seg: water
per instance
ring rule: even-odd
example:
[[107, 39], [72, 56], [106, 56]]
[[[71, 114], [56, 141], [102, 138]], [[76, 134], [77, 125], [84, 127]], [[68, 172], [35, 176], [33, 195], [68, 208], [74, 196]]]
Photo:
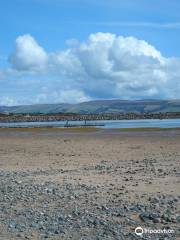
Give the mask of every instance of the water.
[[156, 119], [144, 119], [142, 120], [122, 120], [108, 121], [105, 124], [104, 128], [175, 128], [180, 127], [180, 119], [166, 119], [162, 120]]
[[[144, 119], [142, 120], [107, 120], [91, 121], [87, 121], [87, 124], [104, 124], [104, 126], [99, 126], [97, 127], [106, 128], [175, 128], [179, 127], [180, 129], [180, 119], [165, 119], [161, 120], [157, 119]], [[57, 121], [55, 122], [31, 122], [11, 123], [0, 123], [0, 127], [64, 127], [64, 126], [66, 122], [64, 121]], [[75, 125], [80, 125], [84, 124], [84, 121], [70, 121], [67, 123]]]

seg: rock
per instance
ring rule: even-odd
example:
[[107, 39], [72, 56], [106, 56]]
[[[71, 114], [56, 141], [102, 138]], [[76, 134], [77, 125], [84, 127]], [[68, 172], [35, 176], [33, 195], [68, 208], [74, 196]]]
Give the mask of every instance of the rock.
[[155, 197], [151, 199], [151, 203], [160, 203], [160, 201], [159, 197]]
[[[32, 181], [23, 179], [21, 183], [16, 183], [21, 174], [2, 173], [0, 170], [0, 180], [2, 183], [0, 186], [0, 212], [1, 220], [0, 225], [6, 232], [14, 237], [19, 234], [18, 239], [35, 239], [37, 234], [40, 238], [59, 239], [73, 239], [75, 233], [77, 239], [91, 240], [100, 239], [109, 239], [124, 240], [139, 239], [133, 232], [134, 227], [141, 225], [154, 228], [163, 228], [168, 226], [177, 231], [180, 218], [177, 212], [180, 198], [172, 195], [157, 195], [145, 193], [134, 193], [134, 198], [129, 199], [128, 191], [125, 195], [124, 186], [118, 186], [114, 183], [95, 186], [91, 183], [87, 184], [81, 184], [74, 182], [72, 184], [65, 180], [62, 185], [51, 182], [46, 182], [38, 184]], [[48, 174], [63, 174], [58, 170], [54, 170], [41, 171], [39, 169], [38, 174], [48, 176]], [[38, 172], [30, 172], [23, 172], [22, 175], [35, 177]], [[122, 168], [117, 168], [117, 173], [113, 171], [113, 166], [111, 166], [111, 174], [116, 176]], [[156, 240], [161, 237], [154, 238], [150, 236], [141, 239]], [[172, 237], [168, 235], [168, 239], [172, 240]], [[129, 182], [132, 178], [128, 175]], [[88, 168], [90, 169], [94, 172], [94, 168]], [[132, 232], [129, 235], [130, 228]], [[122, 195], [119, 193], [123, 191]]]
[[177, 215], [176, 218], [177, 222], [179, 222], [180, 224], [180, 215]]
[[159, 218], [154, 218], [153, 221], [155, 223], [160, 223], [161, 221], [161, 219]]

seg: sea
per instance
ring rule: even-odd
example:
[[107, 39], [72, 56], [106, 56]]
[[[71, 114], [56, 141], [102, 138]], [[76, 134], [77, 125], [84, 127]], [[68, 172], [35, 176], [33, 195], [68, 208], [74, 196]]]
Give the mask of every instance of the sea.
[[[87, 126], [88, 125], [94, 125], [94, 127], [102, 128], [110, 129], [121, 128], [180, 128], [180, 119], [161, 119], [163, 120], [157, 119], [144, 119], [142, 120], [106, 120], [86, 121]], [[6, 123], [0, 123], [0, 127], [2, 128], [27, 127], [63, 127], [67, 124], [66, 123], [65, 121], [55, 121], [51, 122], [26, 122]], [[82, 126], [86, 123], [83, 121], [68, 121], [68, 125], [78, 126]]]

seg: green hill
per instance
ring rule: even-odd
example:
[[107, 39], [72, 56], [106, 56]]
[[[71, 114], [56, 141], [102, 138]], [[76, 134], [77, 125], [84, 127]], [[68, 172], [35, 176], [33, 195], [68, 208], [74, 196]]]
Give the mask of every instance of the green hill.
[[44, 104], [30, 105], [14, 106], [12, 107], [0, 106], [0, 112], [3, 113], [31, 113], [29, 114], [37, 113], [46, 114], [63, 112], [64, 113], [80, 113], [84, 114], [93, 113], [121, 113], [121, 112], [125, 113], [129, 112], [140, 113], [151, 112], [149, 113], [164, 112], [180, 112], [180, 100], [139, 100], [135, 101], [131, 100], [132, 101], [126, 100], [96, 100], [98, 101], [81, 102], [83, 103], [73, 104], [62, 103], [60, 104]]

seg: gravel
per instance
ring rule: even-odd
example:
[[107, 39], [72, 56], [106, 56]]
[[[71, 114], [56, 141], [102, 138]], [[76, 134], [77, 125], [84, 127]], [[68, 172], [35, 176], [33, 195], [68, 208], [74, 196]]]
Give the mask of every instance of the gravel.
[[[167, 234], [143, 234], [142, 239], [177, 239], [179, 232], [180, 217], [178, 213], [180, 200], [179, 196], [160, 194], [156, 194], [145, 192], [134, 194], [135, 197], [130, 199], [129, 191], [127, 184], [134, 184], [133, 178], [135, 174], [143, 171], [142, 166], [138, 169], [131, 170], [123, 167], [118, 167], [117, 163], [112, 166], [105, 162], [96, 166], [85, 167], [81, 169], [74, 170], [73, 174], [78, 175], [79, 171], [85, 173], [93, 172], [101, 177], [102, 171], [106, 171], [112, 176], [117, 178], [121, 172], [124, 179], [120, 187], [113, 183], [109, 184], [87, 184], [76, 181], [64, 181], [60, 183], [53, 181], [36, 181], [35, 179], [43, 177], [61, 176], [62, 174], [67, 180], [68, 172], [61, 169], [16, 172], [0, 171], [0, 239], [66, 239], [89, 240], [114, 239], [119, 240], [140, 239], [134, 232], [135, 228], [139, 226], [149, 229], [173, 229], [175, 233]], [[163, 172], [158, 170], [157, 174]], [[72, 171], [68, 174], [72, 175]]]

